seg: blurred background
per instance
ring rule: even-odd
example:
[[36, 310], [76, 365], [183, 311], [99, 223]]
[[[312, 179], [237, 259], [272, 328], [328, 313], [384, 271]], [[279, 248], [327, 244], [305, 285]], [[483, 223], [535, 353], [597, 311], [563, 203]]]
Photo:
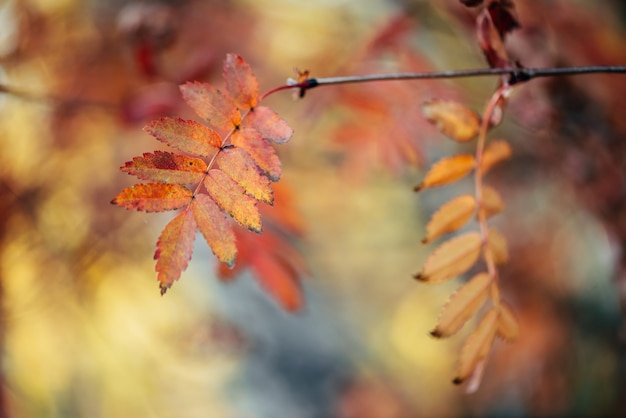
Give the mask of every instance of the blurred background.
[[[522, 334], [515, 344], [496, 343], [479, 392], [468, 396], [451, 383], [460, 347], [472, 326], [441, 342], [428, 336], [446, 299], [464, 279], [432, 287], [411, 280], [435, 245], [420, 244], [429, 215], [447, 200], [472, 189], [471, 180], [416, 195], [412, 190], [430, 164], [440, 157], [473, 148], [452, 143], [427, 124], [419, 112], [421, 103], [434, 97], [459, 99], [479, 112], [497, 84], [493, 79], [365, 84], [314, 89], [298, 102], [287, 91], [266, 100], [296, 130], [291, 142], [279, 147], [284, 173], [279, 186], [286, 205], [274, 209], [276, 222], [293, 225], [284, 239], [300, 278], [307, 305], [297, 315], [286, 314], [257, 282], [254, 269], [238, 268], [235, 279], [222, 284], [214, 256], [199, 238], [189, 268], [165, 296], [160, 296], [152, 257], [157, 236], [172, 215], [129, 212], [108, 203], [120, 189], [136, 182], [117, 169], [134, 156], [163, 147], [141, 129], [146, 122], [164, 115], [195, 117], [179, 96], [177, 85], [191, 79], [221, 84], [221, 65], [227, 51], [239, 53], [250, 63], [264, 91], [284, 83], [296, 68], [310, 70], [313, 77], [381, 72], [474, 68], [486, 66], [474, 34], [475, 11], [454, 0], [354, 1], [240, 0], [236, 1], [0, 0], [0, 417], [88, 417], [345, 418], [581, 416], [615, 416], [626, 413], [626, 367], [624, 315], [626, 301], [626, 75], [594, 75], [535, 80], [515, 91], [503, 124], [490, 135], [511, 141], [515, 158], [491, 171], [486, 182], [501, 191], [508, 209], [492, 221], [508, 239], [512, 259], [501, 271], [503, 292], [517, 312]], [[508, 38], [509, 53], [525, 66], [626, 65], [626, 8], [623, 1], [537, 0], [514, 2], [522, 27]]]

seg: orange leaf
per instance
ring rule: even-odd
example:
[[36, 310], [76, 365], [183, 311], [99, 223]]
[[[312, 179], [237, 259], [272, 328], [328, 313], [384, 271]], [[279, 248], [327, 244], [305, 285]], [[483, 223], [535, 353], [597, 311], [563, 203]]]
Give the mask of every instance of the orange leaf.
[[271, 141], [275, 143], [280, 144], [287, 142], [293, 134], [291, 127], [270, 108], [264, 106], [260, 106], [253, 109], [247, 116], [245, 121], [245, 125], [256, 129], [261, 135], [263, 139]]
[[155, 151], [155, 154], [148, 153], [144, 153], [142, 157], [136, 157], [131, 161], [127, 162], [120, 170], [129, 174], [136, 175], [139, 179], [157, 181], [166, 183], [183, 184], [194, 184], [201, 181], [207, 166], [203, 160], [174, 154], [169, 152]]
[[262, 287], [266, 289], [277, 301], [284, 309], [290, 312], [298, 311], [303, 306], [303, 299], [302, 292], [297, 279], [297, 274], [286, 264], [276, 257], [272, 257], [267, 254], [257, 253], [251, 261], [252, 267], [256, 273], [257, 278]]
[[484, 303], [487, 297], [489, 284], [491, 283], [491, 279], [487, 273], [480, 273], [472, 278], [463, 286], [452, 295], [442, 310], [436, 328], [431, 333], [431, 335], [438, 338], [447, 337], [453, 335], [460, 330], [467, 320], [471, 318]]
[[159, 140], [175, 148], [193, 155], [200, 156], [211, 156], [215, 154], [221, 146], [222, 140], [220, 136], [214, 131], [192, 120], [185, 120], [178, 118], [162, 118], [159, 120], [148, 123], [144, 128], [145, 131]]
[[231, 140], [232, 144], [245, 150], [252, 158], [264, 173], [273, 181], [278, 181], [281, 175], [281, 163], [274, 149], [271, 144], [262, 138], [257, 130], [250, 128], [243, 128], [238, 130], [232, 135]]
[[505, 206], [504, 202], [500, 195], [494, 188], [488, 186], [483, 189], [482, 202], [482, 209], [484, 212], [485, 218], [488, 218], [494, 215], [503, 211]]
[[433, 214], [430, 221], [426, 227], [427, 234], [422, 243], [428, 243], [444, 234], [456, 231], [462, 227], [472, 216], [476, 207], [476, 203], [475, 198], [471, 195], [463, 195], [449, 201], [440, 207], [440, 209]]
[[211, 127], [223, 133], [227, 133], [241, 124], [241, 115], [234, 103], [232, 98], [228, 93], [222, 92], [211, 85], [207, 83], [195, 82], [189, 82], [179, 86], [184, 100], [198, 115], [209, 123]]
[[475, 160], [473, 156], [468, 154], [462, 154], [447, 158], [444, 158], [435, 164], [431, 168], [420, 185], [416, 186], [414, 190], [416, 191], [420, 191], [428, 187], [440, 186], [451, 183], [465, 176], [474, 168]]
[[191, 211], [187, 209], [179, 214], [168, 223], [163, 230], [157, 242], [157, 248], [154, 255], [154, 259], [157, 260], [156, 266], [157, 278], [160, 284], [161, 294], [164, 294], [174, 281], [179, 279], [181, 273], [185, 270], [192, 255], [197, 225], [193, 215]]
[[478, 133], [480, 125], [480, 118], [476, 112], [457, 102], [451, 101], [435, 99], [425, 103], [422, 107], [423, 113], [427, 120], [432, 123], [444, 134], [454, 140], [461, 142], [471, 141]]
[[508, 303], [501, 301], [499, 308], [500, 312], [498, 319], [497, 335], [501, 338], [506, 341], [512, 341], [516, 340], [519, 334], [519, 325], [513, 311]]
[[204, 194], [198, 194], [191, 204], [191, 208], [198, 227], [209, 246], [220, 261], [232, 268], [235, 262], [237, 251], [235, 235], [232, 229], [230, 221], [211, 198]]
[[248, 110], [257, 106], [259, 99], [259, 91], [258, 82], [249, 65], [245, 62], [243, 58], [233, 53], [228, 53], [224, 63], [223, 72], [227, 89], [233, 98], [235, 104], [241, 109]]
[[454, 384], [461, 384], [472, 374], [479, 362], [485, 360], [490, 350], [495, 334], [497, 326], [498, 313], [496, 309], [492, 308], [485, 314], [474, 331], [470, 335], [464, 343], [461, 351], [460, 360], [455, 379], [453, 381]]
[[244, 189], [225, 173], [221, 170], [211, 169], [205, 179], [204, 184], [210, 196], [218, 205], [222, 209], [228, 213], [241, 225], [257, 233], [261, 233], [261, 221], [259, 212], [256, 206], [256, 201], [251, 197], [244, 193]]
[[421, 272], [415, 276], [416, 279], [422, 281], [430, 283], [437, 283], [442, 282], [463, 273], [473, 266], [479, 256], [482, 243], [481, 235], [477, 232], [471, 232], [453, 238], [439, 246], [426, 260]]
[[508, 260], [508, 247], [507, 242], [504, 236], [498, 231], [496, 229], [490, 228], [488, 234], [488, 240], [487, 242], [486, 251], [489, 251], [493, 260], [497, 264], [505, 264]]
[[188, 189], [179, 185], [159, 183], [150, 183], [146, 184], [137, 184], [131, 187], [123, 189], [110, 203], [130, 209], [149, 212], [160, 212], [177, 209], [189, 204], [192, 198], [192, 192]]
[[495, 165], [502, 161], [508, 159], [512, 154], [512, 150], [510, 146], [507, 141], [501, 140], [497, 140], [490, 143], [486, 148], [484, 152], [482, 161], [481, 165], [483, 170], [485, 173], [491, 169]]
[[216, 160], [222, 170], [227, 174], [241, 186], [242, 186], [246, 193], [257, 200], [265, 202], [269, 204], [273, 204], [273, 195], [270, 180], [260, 172], [258, 167], [253, 159], [241, 148], [233, 147], [235, 148], [225, 149], [219, 153]]

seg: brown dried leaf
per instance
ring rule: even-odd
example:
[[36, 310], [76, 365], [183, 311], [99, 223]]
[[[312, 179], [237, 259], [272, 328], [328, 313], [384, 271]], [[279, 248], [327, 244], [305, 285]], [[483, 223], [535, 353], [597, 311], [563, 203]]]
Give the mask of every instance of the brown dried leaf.
[[490, 228], [488, 234], [488, 239], [487, 243], [486, 250], [490, 253], [491, 257], [496, 264], [505, 264], [508, 260], [508, 247], [507, 242], [504, 236], [497, 230], [493, 228]]
[[466, 340], [462, 348], [459, 364], [456, 375], [453, 381], [454, 384], [460, 384], [467, 380], [475, 370], [479, 362], [485, 360], [491, 348], [497, 327], [498, 312], [494, 307], [485, 314], [474, 331], [470, 335]]
[[488, 172], [492, 167], [500, 162], [505, 160], [511, 157], [512, 153], [511, 147], [507, 141], [503, 140], [497, 140], [491, 142], [486, 148], [483, 155], [481, 166], [484, 173]]
[[462, 227], [472, 216], [476, 208], [476, 203], [475, 198], [471, 195], [462, 195], [451, 200], [443, 205], [433, 214], [431, 219], [426, 228], [427, 233], [422, 242], [428, 243], [444, 234], [456, 231]]
[[444, 158], [432, 166], [421, 183], [413, 189], [416, 191], [420, 191], [426, 188], [444, 185], [454, 182], [468, 174], [473, 169], [475, 164], [475, 160], [473, 156], [468, 154], [462, 154], [446, 158]]
[[519, 334], [519, 325], [515, 315], [512, 309], [508, 303], [501, 301], [499, 308], [500, 311], [498, 319], [497, 335], [504, 340], [508, 342], [516, 340]]
[[487, 297], [489, 284], [491, 283], [491, 277], [486, 273], [480, 273], [470, 279], [467, 283], [454, 293], [443, 308], [440, 315], [437, 326], [430, 334], [437, 338], [449, 337], [459, 331], [466, 321], [470, 319], [484, 303]]
[[426, 260], [421, 272], [415, 276], [416, 279], [428, 283], [439, 283], [463, 273], [473, 266], [480, 254], [482, 243], [482, 238], [478, 232], [471, 232], [453, 238], [439, 246]]
[[480, 118], [477, 113], [460, 103], [454, 101], [434, 99], [423, 104], [422, 111], [427, 120], [432, 123], [444, 134], [454, 140], [461, 142], [469, 141], [475, 138], [478, 133], [480, 126]]

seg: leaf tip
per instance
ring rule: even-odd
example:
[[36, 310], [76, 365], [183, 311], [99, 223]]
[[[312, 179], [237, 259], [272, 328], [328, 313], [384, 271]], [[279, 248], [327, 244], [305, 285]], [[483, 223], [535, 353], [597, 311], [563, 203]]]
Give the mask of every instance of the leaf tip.
[[425, 188], [425, 187], [423, 183], [419, 183], [421, 184], [417, 185], [413, 188], [414, 192], [419, 192]]
[[460, 377], [455, 377], [452, 381], [453, 384], [458, 385], [462, 384], [464, 381], [464, 379]]
[[428, 277], [423, 275], [422, 273], [418, 273], [418, 274], [413, 275], [413, 278], [418, 281], [424, 282], [428, 280]]
[[429, 333], [430, 337], [431, 336], [438, 339], [443, 337], [443, 334], [437, 329], [435, 329], [431, 331]]

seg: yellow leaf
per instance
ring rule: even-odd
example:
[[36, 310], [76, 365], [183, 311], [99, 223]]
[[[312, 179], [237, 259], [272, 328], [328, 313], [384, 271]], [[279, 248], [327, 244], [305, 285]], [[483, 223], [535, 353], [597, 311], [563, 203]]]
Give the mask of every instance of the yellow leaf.
[[481, 370], [488, 355], [494, 338], [497, 326], [498, 312], [495, 308], [491, 308], [483, 317], [476, 328], [464, 342], [461, 352], [460, 360], [456, 375], [453, 381], [454, 384], [460, 384], [467, 380], [472, 374], [480, 361], [481, 365]]
[[490, 143], [486, 148], [484, 152], [482, 161], [481, 166], [485, 173], [491, 169], [496, 164], [509, 158], [512, 154], [512, 150], [509, 144], [504, 140], [497, 140]]
[[487, 297], [489, 284], [491, 283], [491, 277], [486, 273], [480, 273], [472, 278], [463, 286], [453, 294], [442, 310], [436, 328], [431, 333], [432, 336], [439, 338], [447, 337], [453, 335], [460, 330], [467, 320], [469, 320], [484, 303]]
[[511, 307], [506, 302], [502, 301], [499, 307], [500, 313], [498, 319], [497, 335], [501, 338], [506, 341], [512, 341], [516, 340], [519, 334], [519, 325]]
[[422, 107], [422, 111], [427, 120], [432, 123], [444, 134], [454, 140], [461, 142], [469, 141], [477, 136], [480, 126], [480, 118], [476, 112], [459, 103], [454, 101], [440, 100], [435, 99], [425, 103]]
[[489, 251], [493, 260], [497, 264], [505, 264], [508, 260], [508, 247], [507, 242], [504, 236], [498, 231], [496, 229], [490, 228], [488, 234], [488, 240], [487, 242], [486, 251]]
[[482, 202], [482, 209], [485, 214], [485, 218], [488, 218], [503, 211], [505, 206], [504, 202], [499, 193], [492, 187], [487, 186], [483, 189]]
[[451, 183], [465, 176], [474, 168], [475, 160], [473, 156], [468, 154], [461, 154], [455, 156], [443, 159], [433, 165], [426, 175], [422, 183], [414, 188], [415, 191], [420, 191], [426, 188], [431, 187], [439, 186]]
[[430, 283], [439, 283], [465, 272], [475, 263], [479, 256], [482, 243], [481, 235], [477, 232], [471, 232], [456, 237], [442, 244], [427, 258], [421, 272], [414, 277], [418, 280]]
[[426, 244], [446, 233], [454, 232], [462, 227], [472, 216], [475, 210], [476, 206], [475, 198], [471, 195], [463, 195], [451, 200], [442, 206], [438, 211], [434, 213], [426, 228], [427, 233], [422, 242]]

